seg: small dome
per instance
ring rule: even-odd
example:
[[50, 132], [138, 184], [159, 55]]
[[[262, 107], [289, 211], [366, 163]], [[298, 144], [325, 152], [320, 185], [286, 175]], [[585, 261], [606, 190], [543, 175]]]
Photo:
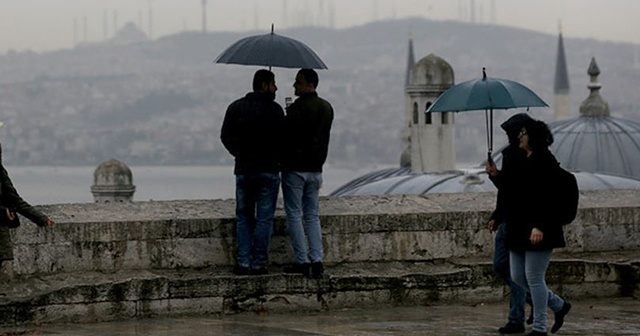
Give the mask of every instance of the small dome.
[[429, 54], [417, 62], [412, 69], [411, 74], [411, 79], [410, 86], [422, 86], [443, 85], [452, 86], [454, 83], [454, 74], [453, 69], [449, 63], [443, 59], [433, 54]]
[[96, 202], [99, 203], [124, 202], [130, 202], [136, 189], [133, 183], [132, 173], [129, 167], [123, 163], [112, 158], [111, 160], [101, 163], [94, 172], [94, 184], [90, 188]]
[[133, 184], [132, 177], [132, 173], [129, 167], [123, 163], [115, 159], [111, 159], [99, 165], [94, 172], [94, 185], [107, 186], [129, 186]]

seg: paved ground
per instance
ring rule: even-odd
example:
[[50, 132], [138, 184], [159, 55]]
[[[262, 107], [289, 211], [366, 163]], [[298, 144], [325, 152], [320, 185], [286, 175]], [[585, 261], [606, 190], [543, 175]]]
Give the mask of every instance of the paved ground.
[[[244, 314], [232, 316], [192, 317], [148, 319], [133, 321], [93, 324], [55, 325], [47, 325], [25, 328], [0, 330], [0, 335], [51, 336], [57, 335], [74, 336], [142, 336], [150, 335], [167, 336], [196, 336], [223, 335], [238, 336], [261, 335], [269, 336], [340, 335], [368, 336], [375, 335], [391, 335], [414, 336], [420, 335], [469, 336], [497, 335], [497, 327], [506, 321], [506, 307], [503, 303], [471, 306], [451, 305], [403, 308], [354, 309], [298, 315], [294, 314], [268, 315]], [[588, 301], [573, 301], [574, 307], [568, 317], [565, 325], [558, 335], [617, 335], [640, 335], [640, 301], [631, 299], [608, 299]]]

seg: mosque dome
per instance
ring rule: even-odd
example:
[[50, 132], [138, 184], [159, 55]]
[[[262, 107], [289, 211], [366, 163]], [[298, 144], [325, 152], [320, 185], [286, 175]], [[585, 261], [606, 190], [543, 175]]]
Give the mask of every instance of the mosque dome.
[[[588, 72], [591, 78], [589, 85], [590, 92], [589, 96], [580, 106], [580, 116], [576, 118], [550, 123], [549, 127], [554, 136], [554, 142], [550, 149], [564, 169], [576, 172], [580, 171], [606, 174], [640, 180], [640, 122], [628, 120], [611, 116], [608, 103], [602, 98], [599, 92], [602, 85], [596, 81], [600, 72], [594, 58], [592, 59]], [[501, 154], [496, 154], [495, 160], [500, 167]]]
[[453, 69], [449, 63], [440, 57], [433, 54], [429, 54], [418, 61], [413, 67], [411, 71], [410, 82], [410, 87], [441, 86], [445, 86], [449, 87], [454, 85], [454, 74]]
[[123, 163], [115, 159], [111, 159], [99, 165], [94, 172], [94, 184], [90, 187], [96, 203], [122, 202], [131, 200], [135, 191], [135, 187], [133, 183], [132, 173], [129, 167]]
[[[466, 171], [455, 171], [443, 173], [432, 173], [412, 174], [409, 168], [388, 168], [369, 173], [346, 184], [331, 193], [332, 196], [381, 195], [408, 194], [415, 195], [442, 193], [483, 192], [496, 191], [496, 189], [484, 171], [479, 169]], [[584, 172], [575, 172], [579, 190], [633, 189], [640, 189], [640, 180], [631, 179], [604, 174]]]

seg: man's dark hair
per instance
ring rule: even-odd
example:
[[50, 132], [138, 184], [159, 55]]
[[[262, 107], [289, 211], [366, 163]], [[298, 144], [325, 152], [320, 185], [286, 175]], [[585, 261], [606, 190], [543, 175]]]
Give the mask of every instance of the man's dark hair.
[[262, 84], [264, 83], [268, 85], [273, 82], [275, 81], [275, 77], [274, 73], [268, 70], [262, 69], [256, 72], [253, 79], [253, 88], [254, 92], [260, 92], [262, 89]]
[[317, 72], [315, 70], [308, 68], [304, 68], [298, 71], [298, 73], [304, 77], [306, 82], [310, 84], [315, 88], [317, 88], [318, 87], [319, 79]]
[[527, 123], [524, 127], [527, 132], [529, 139], [529, 145], [534, 151], [547, 148], [554, 142], [553, 135], [545, 122], [538, 120], [533, 120]]

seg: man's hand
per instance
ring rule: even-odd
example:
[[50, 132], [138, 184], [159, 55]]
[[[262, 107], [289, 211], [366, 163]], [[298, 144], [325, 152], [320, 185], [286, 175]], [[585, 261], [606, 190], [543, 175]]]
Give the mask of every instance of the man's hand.
[[533, 245], [535, 245], [539, 243], [543, 240], [543, 235], [544, 235], [542, 231], [536, 228], [533, 228], [531, 233], [530, 240]]
[[488, 228], [492, 233], [496, 231], [497, 231], [499, 224], [493, 219], [492, 219], [488, 221]]
[[494, 177], [498, 175], [499, 174], [499, 170], [498, 170], [496, 165], [494, 161], [492, 160], [486, 162], [485, 170], [488, 175], [492, 177]]
[[55, 222], [50, 218], [47, 218], [47, 220], [44, 225], [46, 227], [50, 227], [54, 226]]

